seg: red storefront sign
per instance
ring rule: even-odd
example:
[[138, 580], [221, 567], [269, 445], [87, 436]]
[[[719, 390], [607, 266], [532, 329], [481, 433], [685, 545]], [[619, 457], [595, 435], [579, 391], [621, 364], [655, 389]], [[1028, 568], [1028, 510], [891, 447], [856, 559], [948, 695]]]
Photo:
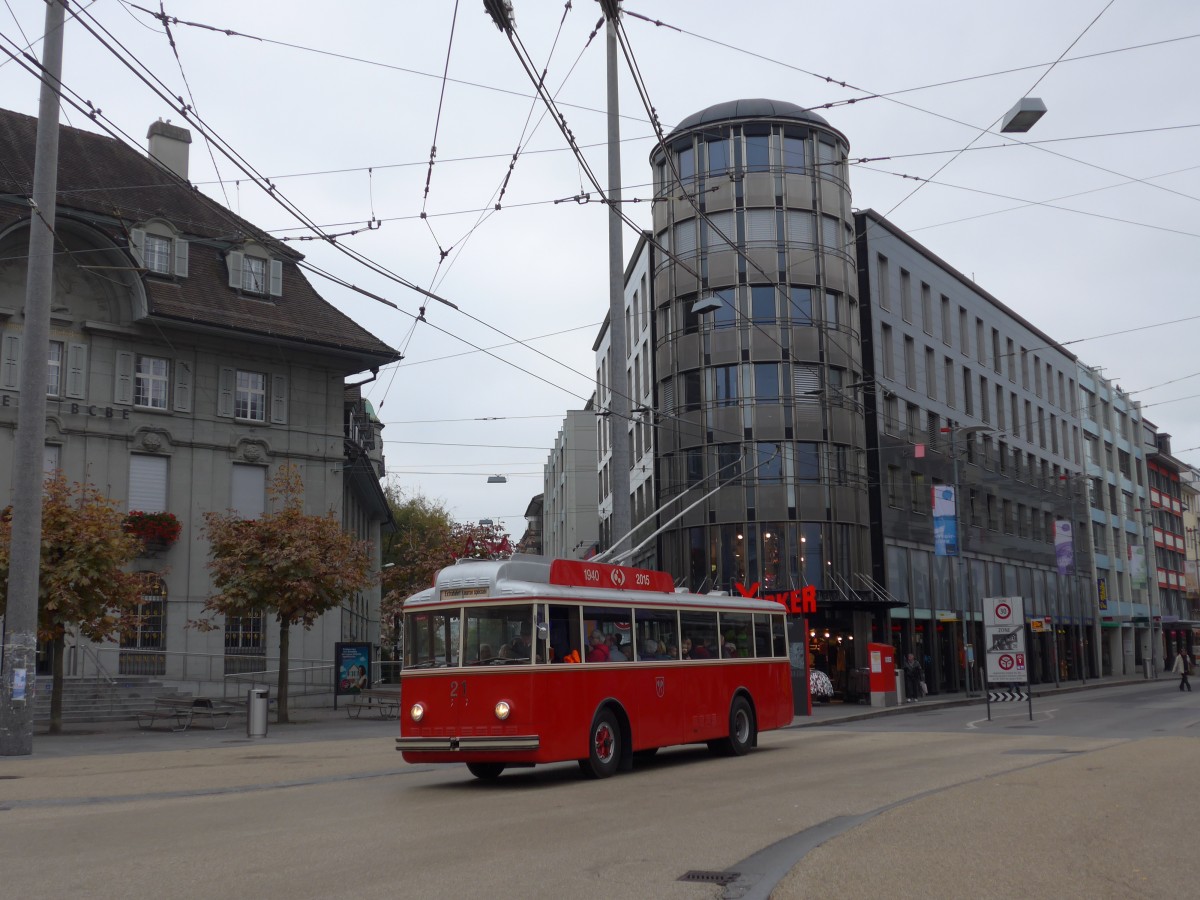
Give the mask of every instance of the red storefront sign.
[[551, 562], [550, 583], [557, 585], [670, 593], [674, 593], [674, 581], [668, 573], [580, 560], [555, 559]]
[[[762, 599], [770, 600], [780, 604], [791, 614], [809, 614], [816, 613], [816, 588], [810, 585], [798, 590], [764, 593]], [[734, 584], [742, 597], [752, 598], [758, 596], [760, 585], [757, 581], [748, 588], [739, 582]]]

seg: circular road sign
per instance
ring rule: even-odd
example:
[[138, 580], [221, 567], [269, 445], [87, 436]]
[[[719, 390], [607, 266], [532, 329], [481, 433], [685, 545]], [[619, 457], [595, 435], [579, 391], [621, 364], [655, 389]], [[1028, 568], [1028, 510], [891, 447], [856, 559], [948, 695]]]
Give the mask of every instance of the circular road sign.
[[1014, 667], [1015, 662], [1013, 656], [1009, 654], [1003, 654], [998, 658], [998, 663], [1001, 669], [1008, 671]]
[[999, 620], [1009, 619], [1012, 614], [1012, 609], [1008, 603], [1004, 602], [999, 602], [995, 608], [995, 617]]

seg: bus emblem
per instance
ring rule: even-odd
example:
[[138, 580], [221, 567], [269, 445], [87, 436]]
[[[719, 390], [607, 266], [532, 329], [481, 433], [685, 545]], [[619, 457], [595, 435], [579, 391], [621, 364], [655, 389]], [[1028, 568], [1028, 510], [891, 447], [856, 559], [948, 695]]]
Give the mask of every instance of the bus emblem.
[[626, 580], [624, 572], [619, 569], [613, 569], [610, 574], [610, 578], [613, 584], [619, 587], [623, 587]]
[[661, 700], [665, 695], [665, 677], [659, 675], [656, 679], [656, 691], [657, 695]]

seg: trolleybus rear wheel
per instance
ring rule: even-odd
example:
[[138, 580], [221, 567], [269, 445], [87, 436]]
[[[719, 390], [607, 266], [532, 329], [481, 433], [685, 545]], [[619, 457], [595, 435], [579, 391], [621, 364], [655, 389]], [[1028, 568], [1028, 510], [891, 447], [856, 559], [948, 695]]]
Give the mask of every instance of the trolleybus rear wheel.
[[744, 756], [755, 743], [756, 728], [753, 710], [744, 696], [738, 695], [731, 705], [729, 721], [729, 737], [709, 742], [708, 746], [710, 750], [721, 755], [732, 756]]
[[499, 777], [504, 770], [505, 766], [499, 763], [468, 763], [467, 767], [470, 773], [477, 778], [484, 780], [493, 780]]
[[589, 733], [589, 757], [578, 762], [584, 774], [594, 778], [606, 778], [616, 773], [620, 763], [621, 734], [616, 718], [610, 710], [604, 709], [597, 713]]

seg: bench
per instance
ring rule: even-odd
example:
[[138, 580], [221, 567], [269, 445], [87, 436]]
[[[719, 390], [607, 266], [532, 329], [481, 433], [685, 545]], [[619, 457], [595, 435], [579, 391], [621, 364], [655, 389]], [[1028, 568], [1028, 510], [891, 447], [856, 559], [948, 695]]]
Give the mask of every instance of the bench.
[[400, 696], [399, 687], [391, 688], [364, 689], [352, 697], [347, 707], [347, 713], [348, 717], [358, 718], [363, 710], [377, 711], [383, 719], [398, 718], [399, 712]]
[[158, 722], [171, 722], [171, 731], [185, 731], [199, 720], [206, 720], [213, 729], [226, 729], [233, 714], [238, 708], [210, 698], [172, 697], [155, 697], [154, 708], [136, 713], [139, 728], [150, 729]]

